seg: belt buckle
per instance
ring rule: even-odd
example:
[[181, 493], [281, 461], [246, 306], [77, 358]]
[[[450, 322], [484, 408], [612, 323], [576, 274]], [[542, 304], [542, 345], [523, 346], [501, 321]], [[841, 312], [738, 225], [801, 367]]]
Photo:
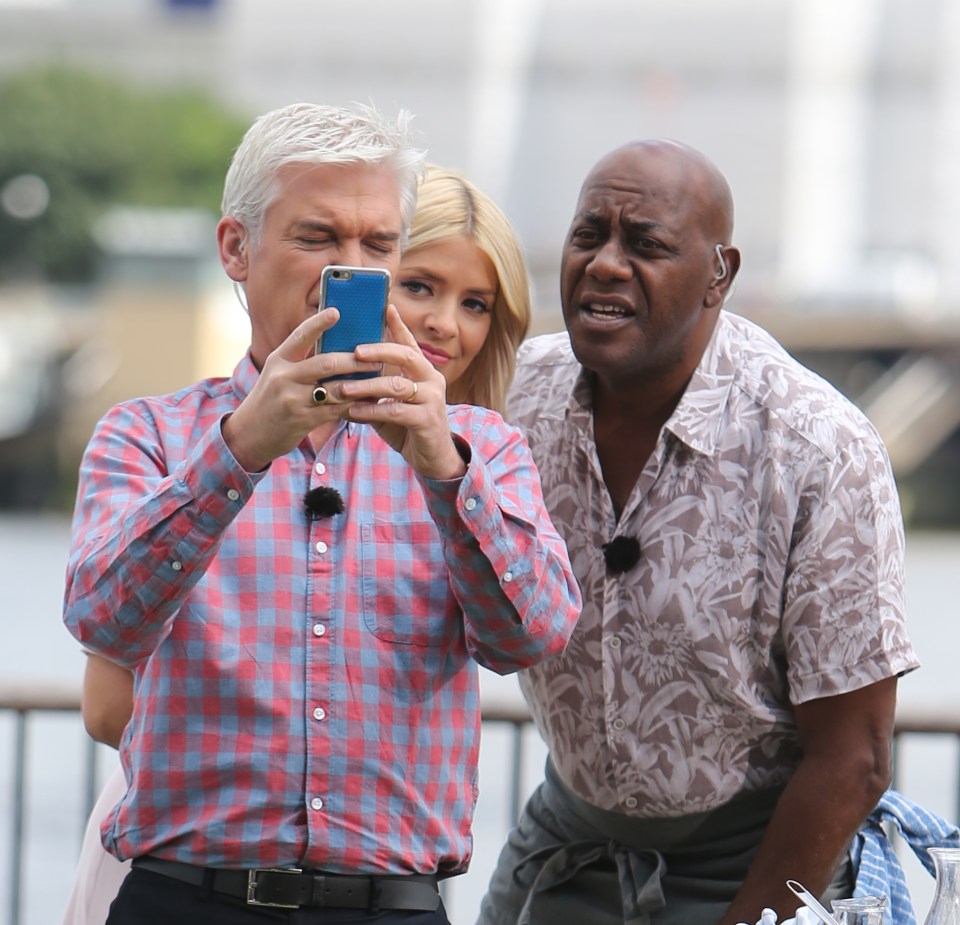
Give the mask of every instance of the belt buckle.
[[248, 871], [248, 876], [246, 902], [248, 905], [291, 909], [300, 909], [300, 903], [289, 904], [265, 901], [259, 901], [255, 898], [258, 884], [258, 875], [264, 873], [299, 875], [303, 872], [301, 868], [257, 868]]

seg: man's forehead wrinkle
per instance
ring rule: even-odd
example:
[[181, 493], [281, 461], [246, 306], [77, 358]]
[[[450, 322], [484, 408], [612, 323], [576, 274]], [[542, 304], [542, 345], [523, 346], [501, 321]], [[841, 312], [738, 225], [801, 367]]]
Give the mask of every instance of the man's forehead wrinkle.
[[643, 203], [674, 203], [685, 199], [690, 185], [681, 181], [666, 183], [661, 178], [644, 175], [637, 177], [611, 176], [598, 173], [584, 188], [582, 196], [583, 212], [596, 211], [609, 207], [611, 199], [618, 209], [635, 207]]
[[663, 210], [683, 210], [690, 201], [689, 191], [682, 187], [672, 189], [622, 188], [618, 193], [630, 195], [616, 195], [617, 191], [608, 189], [609, 195], [585, 196], [586, 201], [580, 211], [581, 220], [594, 224], [606, 223], [611, 220], [625, 226], [636, 227], [664, 227]]

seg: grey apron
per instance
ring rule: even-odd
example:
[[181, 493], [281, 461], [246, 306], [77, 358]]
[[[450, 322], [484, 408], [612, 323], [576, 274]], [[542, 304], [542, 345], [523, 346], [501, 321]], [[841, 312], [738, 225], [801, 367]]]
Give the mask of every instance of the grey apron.
[[[478, 925], [706, 925], [717, 924], [742, 883], [783, 788], [741, 795], [719, 809], [675, 818], [640, 819], [598, 809], [569, 791], [548, 759], [545, 782], [533, 793], [516, 828], [510, 832], [481, 908]], [[849, 861], [843, 862], [824, 898], [829, 899], [851, 894], [852, 880]], [[794, 910], [777, 910], [784, 919]]]

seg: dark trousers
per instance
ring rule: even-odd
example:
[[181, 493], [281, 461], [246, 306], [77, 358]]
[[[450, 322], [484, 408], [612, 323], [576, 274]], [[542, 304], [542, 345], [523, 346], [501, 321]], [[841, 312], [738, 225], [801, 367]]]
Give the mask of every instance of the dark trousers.
[[325, 908], [282, 909], [247, 905], [241, 900], [206, 890], [148, 870], [133, 868], [124, 881], [116, 898], [110, 908], [107, 925], [256, 925], [260, 923], [286, 923], [290, 925], [345, 925], [349, 923], [375, 923], [379, 925], [450, 925], [443, 904], [434, 912], [383, 910], [373, 914], [364, 910]]

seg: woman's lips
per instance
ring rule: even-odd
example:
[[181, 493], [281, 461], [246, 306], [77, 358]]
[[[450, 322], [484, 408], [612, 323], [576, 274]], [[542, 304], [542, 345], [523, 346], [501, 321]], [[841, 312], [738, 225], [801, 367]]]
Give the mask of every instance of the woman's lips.
[[418, 345], [424, 355], [435, 367], [444, 365], [450, 361], [451, 357], [444, 351], [422, 343]]

